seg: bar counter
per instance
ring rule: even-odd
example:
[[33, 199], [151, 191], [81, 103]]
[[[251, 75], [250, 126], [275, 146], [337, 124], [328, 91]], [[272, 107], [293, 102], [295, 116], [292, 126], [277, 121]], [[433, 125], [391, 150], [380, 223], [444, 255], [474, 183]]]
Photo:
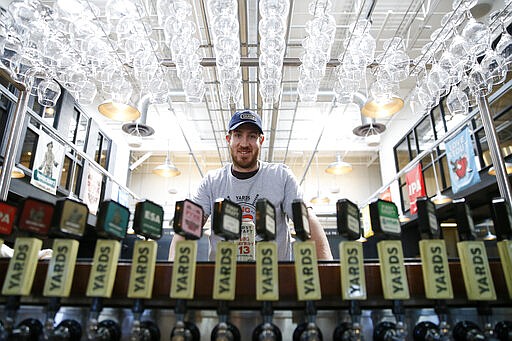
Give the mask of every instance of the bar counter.
[[[316, 302], [317, 309], [345, 309], [349, 304], [341, 299], [340, 268], [336, 261], [319, 263], [319, 270], [322, 295], [322, 299]], [[255, 299], [256, 286], [255, 279], [255, 263], [238, 263], [236, 274], [236, 299], [228, 305], [235, 309], [258, 309], [262, 304]], [[212, 292], [214, 272], [214, 263], [197, 263], [196, 276], [195, 298], [187, 302], [188, 307], [195, 309], [215, 309], [218, 303], [212, 299]], [[294, 266], [292, 262], [280, 262], [279, 267], [279, 283], [280, 301], [272, 303], [275, 309], [302, 309], [305, 303], [297, 301]], [[146, 300], [147, 308], [173, 308], [175, 301], [169, 297], [172, 269], [172, 262], [161, 262], [156, 265], [152, 300]], [[383, 299], [379, 263], [365, 263], [365, 270], [367, 289], [367, 300], [361, 302], [362, 308], [390, 308], [391, 302]], [[434, 302], [425, 298], [421, 266], [419, 262], [406, 262], [406, 271], [408, 279], [411, 299], [403, 301], [406, 308], [432, 306]], [[90, 304], [90, 299], [85, 294], [90, 271], [90, 262], [79, 261], [76, 266], [70, 298], [62, 299], [62, 305], [82, 306]], [[131, 263], [119, 262], [112, 298], [104, 300], [105, 306], [116, 307], [130, 307], [133, 301], [127, 298], [128, 283]], [[459, 307], [474, 305], [476, 303], [467, 300], [459, 261], [451, 261], [449, 265], [455, 298], [446, 302], [448, 306]], [[498, 300], [492, 303], [493, 306], [512, 307], [512, 302], [507, 291], [501, 263], [494, 259], [490, 264]], [[42, 296], [48, 261], [39, 261], [31, 295], [21, 299], [21, 304], [47, 304], [47, 299]], [[4, 281], [8, 265], [8, 259], [0, 259], [0, 282]], [[5, 297], [0, 297], [0, 303], [5, 302]]]

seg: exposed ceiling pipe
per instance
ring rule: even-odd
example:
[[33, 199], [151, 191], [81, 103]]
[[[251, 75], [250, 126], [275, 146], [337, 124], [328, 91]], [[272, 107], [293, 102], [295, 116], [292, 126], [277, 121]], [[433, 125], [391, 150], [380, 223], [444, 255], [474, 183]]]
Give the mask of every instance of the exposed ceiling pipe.
[[132, 171], [136, 169], [139, 166], [146, 160], [151, 156], [154, 154], [151, 152], [147, 152], [144, 154], [138, 159], [129, 166], [129, 170]]
[[186, 143], [189, 150], [189, 152], [193, 159], [196, 165], [200, 175], [202, 177], [204, 176], [203, 172], [195, 155], [187, 138], [183, 128], [178, 118], [176, 113], [172, 107], [170, 105], [169, 109], [173, 114], [179, 127], [183, 137]]
[[147, 94], [138, 101], [137, 107], [141, 115], [138, 122], [130, 122], [123, 124], [122, 129], [125, 133], [135, 138], [130, 140], [127, 144], [132, 148], [139, 148], [142, 144], [142, 138], [150, 136], [154, 134], [155, 130], [150, 126], [146, 124], [147, 119], [147, 115], [150, 103], [150, 94]]

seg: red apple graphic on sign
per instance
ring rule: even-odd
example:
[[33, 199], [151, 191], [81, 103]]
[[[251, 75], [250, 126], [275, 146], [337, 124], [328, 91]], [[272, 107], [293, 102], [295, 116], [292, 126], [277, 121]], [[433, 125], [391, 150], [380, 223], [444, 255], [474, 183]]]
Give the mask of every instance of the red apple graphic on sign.
[[456, 174], [459, 179], [463, 178], [466, 175], [467, 171], [468, 162], [466, 157], [464, 156], [453, 162], [454, 161], [451, 162], [452, 166], [452, 169]]

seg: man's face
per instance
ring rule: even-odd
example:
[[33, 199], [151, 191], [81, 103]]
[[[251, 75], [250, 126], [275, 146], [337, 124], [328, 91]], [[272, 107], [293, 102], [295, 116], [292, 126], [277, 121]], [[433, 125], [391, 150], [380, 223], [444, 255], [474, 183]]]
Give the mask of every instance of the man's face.
[[259, 132], [258, 128], [254, 124], [246, 123], [248, 124], [243, 124], [231, 132], [226, 136], [233, 162], [234, 169], [238, 171], [249, 172], [257, 169], [257, 163], [260, 151], [264, 138]]

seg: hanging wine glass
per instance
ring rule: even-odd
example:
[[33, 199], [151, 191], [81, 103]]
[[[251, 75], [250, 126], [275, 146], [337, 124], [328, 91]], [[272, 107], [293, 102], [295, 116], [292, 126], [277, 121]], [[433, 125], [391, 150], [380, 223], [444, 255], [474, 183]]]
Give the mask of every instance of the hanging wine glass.
[[486, 81], [488, 82], [490, 86], [501, 84], [505, 81], [507, 74], [507, 68], [503, 57], [495, 51], [491, 49], [487, 50], [487, 51], [485, 56], [480, 63], [481, 66], [485, 74]]
[[480, 64], [475, 63], [469, 75], [468, 80], [470, 90], [477, 95], [481, 96], [485, 96], [490, 93], [492, 89], [492, 85], [489, 84], [487, 80], [486, 75]]
[[37, 90], [38, 97], [37, 99], [39, 104], [45, 107], [54, 107], [61, 93], [61, 89], [58, 83], [52, 80], [44, 80], [38, 85]]
[[451, 92], [447, 97], [446, 102], [449, 112], [453, 115], [467, 115], [469, 110], [469, 100], [466, 94], [462, 91], [456, 86], [452, 86]]
[[260, 0], [259, 3], [259, 11], [262, 17], [273, 16], [283, 17], [288, 15], [289, 7], [289, 0]]
[[16, 74], [16, 69], [18, 68], [22, 55], [22, 51], [23, 47], [20, 39], [13, 35], [9, 35], [5, 41], [4, 49], [0, 53], [0, 66], [7, 71], [13, 78]]
[[469, 53], [476, 57], [483, 55], [488, 48], [490, 47], [491, 43], [491, 32], [488, 26], [481, 22], [477, 22], [474, 18], [470, 18], [466, 25], [462, 31], [461, 35], [466, 41], [468, 45], [469, 49]]
[[83, 84], [80, 91], [78, 95], [77, 101], [83, 105], [85, 105], [92, 104], [97, 94], [97, 87], [95, 83], [91, 80], [86, 80]]

